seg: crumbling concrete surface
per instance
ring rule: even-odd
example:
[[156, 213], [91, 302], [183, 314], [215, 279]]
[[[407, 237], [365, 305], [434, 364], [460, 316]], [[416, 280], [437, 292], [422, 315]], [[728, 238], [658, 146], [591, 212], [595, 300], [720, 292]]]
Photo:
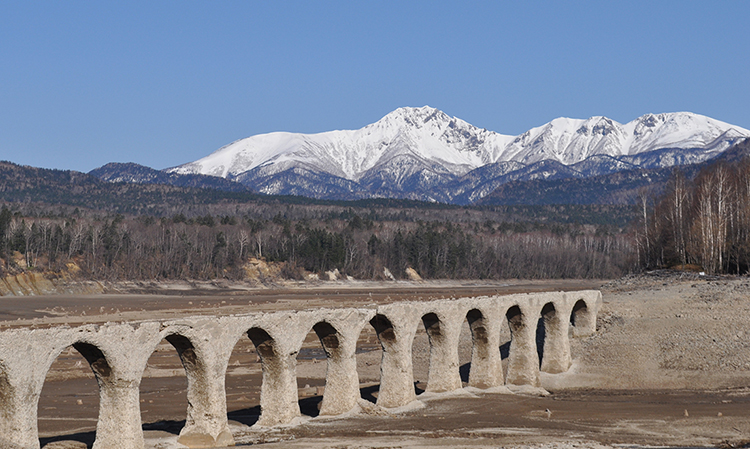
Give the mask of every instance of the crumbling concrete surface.
[[[99, 412], [94, 449], [140, 449], [144, 447], [139, 398], [139, 388], [147, 362], [159, 343], [165, 339], [177, 350], [187, 375], [188, 408], [186, 422], [177, 441], [188, 447], [223, 447], [235, 444], [227, 422], [225, 380], [231, 352], [240, 339], [250, 338], [262, 363], [261, 414], [257, 427], [289, 423], [300, 415], [295, 359], [309, 331], [315, 331], [327, 356], [326, 382], [320, 415], [339, 415], [357, 408], [360, 397], [356, 360], [356, 342], [365, 325], [374, 327], [383, 350], [377, 405], [386, 408], [404, 407], [416, 399], [412, 365], [412, 343], [419, 326], [424, 326], [431, 344], [427, 392], [446, 392], [461, 389], [458, 354], [460, 327], [466, 319], [470, 326], [473, 344], [469, 385], [485, 389], [507, 384], [538, 387], [541, 370], [552, 373], [565, 372], [571, 365], [569, 337], [589, 335], [595, 332], [596, 315], [601, 305], [601, 294], [597, 291], [539, 293], [384, 304], [358, 308], [319, 309], [221, 316], [202, 316], [171, 320], [152, 320], [37, 329], [20, 328], [0, 331], [0, 448], [38, 448], [37, 407], [47, 371], [63, 350], [72, 346], [88, 361], [99, 386]], [[507, 320], [512, 336], [506, 379], [503, 374], [499, 351], [500, 327]], [[541, 362], [537, 351], [540, 332], [544, 335], [544, 350]]]

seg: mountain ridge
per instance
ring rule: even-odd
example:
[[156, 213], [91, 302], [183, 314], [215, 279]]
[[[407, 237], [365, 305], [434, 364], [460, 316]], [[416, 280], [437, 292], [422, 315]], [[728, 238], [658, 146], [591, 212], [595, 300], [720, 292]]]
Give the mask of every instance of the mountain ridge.
[[[262, 134], [235, 141], [201, 159], [163, 170], [168, 173], [187, 175], [194, 174], [218, 176], [239, 182], [258, 192], [269, 194], [291, 194], [327, 199], [354, 199], [380, 196], [466, 204], [477, 200], [493, 191], [486, 185], [467, 193], [472, 184], [491, 184], [496, 187], [509, 180], [529, 180], [547, 177], [585, 177], [630, 168], [653, 168], [705, 161], [719, 154], [741, 139], [750, 136], [749, 130], [704, 116], [687, 112], [646, 114], [624, 125], [603, 116], [580, 119], [558, 118], [516, 136], [505, 135], [477, 127], [429, 106], [418, 108], [400, 107], [374, 123], [357, 130], [340, 130], [314, 134], [304, 134], [283, 132]], [[525, 170], [511, 177], [506, 173], [481, 182], [471, 178], [486, 177], [492, 170], [485, 167], [505, 163], [517, 163], [516, 170]]]

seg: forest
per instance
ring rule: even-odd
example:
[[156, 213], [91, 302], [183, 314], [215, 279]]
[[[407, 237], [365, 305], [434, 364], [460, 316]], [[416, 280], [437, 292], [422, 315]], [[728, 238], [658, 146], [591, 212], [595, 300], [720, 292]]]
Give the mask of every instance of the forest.
[[669, 267], [685, 267], [703, 271], [708, 274], [746, 274], [750, 266], [750, 162], [746, 158], [732, 163], [721, 161], [703, 168], [694, 179], [689, 179], [679, 170], [674, 170], [663, 195], [652, 199], [645, 191], [639, 198], [639, 220], [635, 228], [639, 265], [645, 269]]
[[[406, 269], [413, 268], [425, 279], [586, 278], [613, 278], [637, 269], [637, 248], [630, 228], [597, 222], [615, 209], [548, 207], [543, 215], [556, 219], [519, 220], [517, 214], [530, 214], [522, 209], [503, 209], [502, 216], [511, 218], [497, 221], [485, 217], [498, 217], [498, 211], [431, 208], [422, 210], [406, 207], [400, 209], [292, 207], [287, 204], [255, 211], [249, 206], [240, 213], [190, 215], [179, 213], [169, 216], [111, 214], [49, 208], [42, 214], [28, 213], [32, 206], [20, 207], [11, 203], [0, 209], [0, 274], [4, 276], [30, 269], [54, 274], [73, 269], [79, 278], [114, 281], [122, 280], [223, 279], [242, 280], [246, 278], [245, 265], [253, 258], [280, 265], [282, 278], [301, 279], [310, 273], [322, 274], [336, 268], [342, 275], [360, 279], [383, 279], [385, 267], [397, 278], [404, 278]], [[582, 225], [576, 213], [593, 219]]]

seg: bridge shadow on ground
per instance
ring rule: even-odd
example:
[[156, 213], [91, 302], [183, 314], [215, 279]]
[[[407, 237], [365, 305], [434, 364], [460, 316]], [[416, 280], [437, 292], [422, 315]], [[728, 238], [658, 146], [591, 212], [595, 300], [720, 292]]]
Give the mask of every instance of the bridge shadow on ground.
[[[60, 441], [76, 441], [86, 444], [89, 449], [93, 446], [96, 435], [95, 431], [90, 431], [44, 438], [40, 438], [40, 444], [42, 448], [47, 444]], [[229, 420], [248, 426], [252, 426], [258, 422], [261, 412], [260, 405], [228, 412], [227, 416]], [[185, 424], [185, 420], [162, 420], [149, 423], [144, 423], [141, 428], [145, 431], [162, 431], [178, 436]], [[299, 400], [300, 412], [304, 415], [312, 417], [318, 417], [323, 397], [319, 395]], [[360, 388], [360, 396], [369, 402], [376, 403], [380, 384]], [[468, 379], [469, 365], [468, 363], [461, 367], [462, 379]], [[425, 391], [418, 386], [417, 382], [414, 382], [415, 393], [419, 395]]]
[[233, 411], [228, 413], [228, 419], [245, 425], [250, 426], [254, 425], [259, 419], [261, 412], [260, 405], [249, 408]]
[[52, 437], [40, 438], [40, 447], [44, 448], [44, 446], [50, 443], [61, 441], [73, 441], [80, 442], [86, 444], [89, 449], [92, 448], [95, 438], [95, 431], [91, 431], [89, 432], [84, 432], [76, 433], [65, 435], [61, 435]]
[[170, 433], [178, 436], [185, 424], [185, 420], [163, 420], [161, 421], [157, 421], [150, 423], [144, 423], [141, 428], [145, 431], [162, 431]]

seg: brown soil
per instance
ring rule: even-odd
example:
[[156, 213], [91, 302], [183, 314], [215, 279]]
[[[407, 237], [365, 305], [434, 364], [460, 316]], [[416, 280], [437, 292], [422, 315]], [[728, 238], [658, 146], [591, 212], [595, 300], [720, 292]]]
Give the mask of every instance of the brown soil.
[[[17, 300], [0, 299], [0, 318], [16, 320], [1, 325], [17, 325], [28, 321], [39, 327], [52, 322], [73, 322], [144, 318], [144, 311], [161, 316], [216, 312], [227, 313], [334, 305], [341, 306], [410, 299], [602, 287], [604, 302], [595, 336], [572, 340], [574, 364], [569, 373], [541, 377], [549, 396], [466, 390], [438, 397], [420, 397], [421, 403], [398, 414], [384, 415], [365, 405], [363, 413], [334, 419], [315, 418], [325, 377], [325, 357], [313, 332], [309, 335], [298, 359], [298, 382], [303, 418], [293, 426], [262, 430], [249, 429], [259, 413], [260, 366], [250, 340], [240, 342], [231, 357], [227, 380], [227, 398], [230, 421], [238, 444], [265, 443], [263, 447], [380, 448], [533, 446], [538, 447], [610, 447], [614, 445], [724, 447], [738, 447], [750, 442], [750, 334], [750, 282], [746, 279], [712, 279], [666, 275], [635, 277], [612, 282], [508, 282], [504, 284], [416, 283], [389, 288], [380, 284], [372, 288], [340, 286], [271, 291], [215, 293], [215, 295], [103, 296], [78, 298], [42, 297]], [[58, 357], [47, 378], [39, 405], [39, 428], [43, 444], [60, 439], [93, 442], [98, 407], [97, 386], [84, 359], [72, 349]], [[175, 440], [186, 414], [185, 377], [175, 350], [165, 341], [151, 357], [141, 388], [142, 415], [149, 447], [176, 448]], [[367, 327], [358, 344], [358, 367], [364, 399], [376, 399], [380, 352], [375, 334]], [[413, 347], [416, 388], [424, 388], [430, 349], [425, 332], [418, 333]], [[459, 352], [464, 379], [469, 369], [471, 344], [468, 326], [464, 326]]]

